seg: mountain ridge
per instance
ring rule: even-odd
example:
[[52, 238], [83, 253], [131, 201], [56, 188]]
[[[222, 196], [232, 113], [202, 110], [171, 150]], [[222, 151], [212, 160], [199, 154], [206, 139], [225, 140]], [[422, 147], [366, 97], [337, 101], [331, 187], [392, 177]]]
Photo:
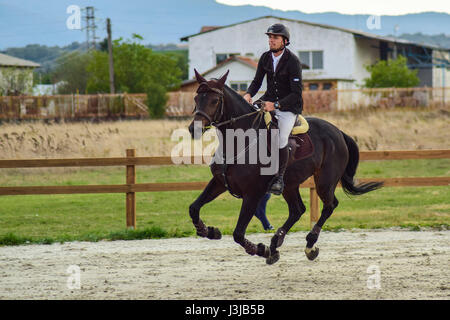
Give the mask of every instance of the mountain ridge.
[[[348, 15], [335, 12], [327, 12], [310, 14], [294, 10], [283, 11], [261, 6], [246, 5], [240, 6], [231, 6], [219, 3], [213, 0], [190, 0], [186, 1], [168, 0], [162, 2], [158, 0], [135, 0], [131, 2], [122, 2], [106, 0], [78, 0], [77, 3], [81, 9], [87, 6], [94, 6], [96, 10], [95, 16], [97, 41], [101, 41], [106, 35], [106, 18], [111, 17], [113, 38], [130, 38], [132, 33], [138, 33], [144, 37], [144, 42], [155, 44], [180, 43], [181, 38], [198, 33], [202, 27], [207, 25], [224, 26], [264, 16], [272, 16], [305, 21], [367, 32], [380, 35], [399, 34], [413, 34], [420, 32], [425, 35], [438, 35], [450, 31], [450, 14], [435, 12], [427, 12], [393, 16], [380, 16], [380, 29], [368, 29], [367, 20], [371, 15]], [[38, 44], [50, 46], [65, 46], [75, 42], [84, 42], [86, 37], [86, 30], [69, 30], [65, 24], [70, 15], [67, 11], [68, 7], [73, 4], [73, 0], [48, 0], [38, 4], [32, 0], [17, 0], [13, 1], [0, 0], [0, 51], [12, 47], [22, 47], [28, 44]], [[395, 30], [397, 24], [399, 29]]]

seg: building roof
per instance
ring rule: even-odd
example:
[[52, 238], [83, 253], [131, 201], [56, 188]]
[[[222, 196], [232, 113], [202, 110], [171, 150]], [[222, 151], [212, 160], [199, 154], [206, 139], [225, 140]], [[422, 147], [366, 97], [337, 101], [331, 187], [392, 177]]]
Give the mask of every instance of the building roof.
[[259, 63], [247, 57], [239, 56], [232, 56], [218, 64], [212, 68], [202, 73], [203, 76], [211, 72], [216, 70], [221, 67], [225, 65], [236, 61], [241, 63], [254, 69], [256, 69], [258, 64]]
[[18, 58], [0, 53], [0, 66], [7, 66], [26, 67], [31, 67], [36, 68], [40, 67], [40, 64], [31, 61]]
[[[235, 61], [239, 62], [252, 68], [255, 69], [257, 68], [258, 62], [255, 61], [248, 57], [238, 56], [232, 56], [218, 64], [212, 68], [200, 74], [204, 76], [209, 73], [216, 70], [221, 67]], [[196, 82], [196, 79], [189, 79], [182, 82], [181, 86], [185, 86], [190, 84]]]
[[220, 26], [202, 26], [202, 29], [201, 27], [200, 33], [202, 33], [214, 30], [220, 28]]
[[189, 38], [197, 36], [206, 33], [221, 29], [227, 28], [257, 20], [271, 18], [287, 21], [300, 23], [329, 29], [339, 30], [343, 32], [351, 33], [356, 36], [384, 41], [410, 45], [414, 45], [427, 48], [444, 50], [448, 51], [449, 49], [430, 44], [420, 43], [415, 42], [408, 40], [392, 37], [385, 36], [381, 36], [374, 34], [357, 30], [350, 29], [317, 23], [314, 23], [301, 20], [297, 20], [272, 16], [264, 16], [232, 24], [208, 30], [181, 38], [180, 41], [188, 41]]

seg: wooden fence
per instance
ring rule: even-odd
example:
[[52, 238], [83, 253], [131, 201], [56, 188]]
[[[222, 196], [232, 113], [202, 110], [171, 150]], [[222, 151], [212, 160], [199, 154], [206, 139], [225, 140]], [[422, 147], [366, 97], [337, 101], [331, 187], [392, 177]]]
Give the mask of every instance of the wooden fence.
[[[136, 184], [136, 166], [145, 165], [174, 165], [172, 157], [136, 157], [135, 149], [128, 149], [124, 158], [90, 158], [68, 159], [39, 159], [17, 160], [0, 160], [0, 168], [27, 168], [50, 167], [83, 167], [126, 166], [126, 184], [120, 185], [47, 186], [32, 186], [0, 187], [0, 195], [27, 195], [50, 194], [122, 193], [126, 193], [126, 226], [130, 228], [136, 228], [136, 192], [203, 190], [209, 182], [186, 182], [164, 183], [144, 183]], [[417, 159], [435, 159], [450, 158], [450, 149], [440, 150], [396, 151], [360, 151], [360, 160], [394, 160]], [[450, 186], [450, 177], [403, 177], [401, 178], [372, 178], [358, 179], [358, 182], [383, 181], [386, 187], [425, 186]], [[299, 187], [310, 189], [310, 222], [312, 226], [319, 219], [319, 201], [313, 179], [310, 178]], [[197, 158], [191, 156], [190, 163], [200, 163]]]
[[[415, 108], [419, 107], [432, 108], [450, 108], [450, 87], [437, 87], [433, 88], [421, 87], [417, 88], [394, 88], [352, 89], [309, 90], [304, 90], [302, 94], [303, 100], [303, 108], [305, 113], [315, 113], [356, 109], [363, 108], [374, 108], [387, 109], [397, 107], [408, 107]], [[182, 116], [190, 116], [194, 107], [194, 102], [195, 92], [174, 91], [169, 93], [169, 99], [166, 105], [166, 115], [171, 117]], [[242, 95], [246, 92], [238, 92]]]
[[[124, 94], [61, 95], [47, 96], [0, 96], [0, 120], [47, 119], [81, 120], [92, 119], [145, 118], [149, 118], [148, 108], [145, 104], [147, 99], [147, 94]], [[374, 108], [411, 107], [450, 108], [450, 87], [436, 88], [419, 87], [421, 88], [396, 88], [309, 90], [303, 91], [304, 109], [305, 113], [313, 113], [373, 107]], [[195, 92], [172, 91], [168, 93], [168, 100], [166, 104], [166, 117], [180, 117], [191, 116], [194, 108], [194, 102]]]
[[148, 107], [144, 104], [147, 98], [146, 94], [125, 94], [91, 94], [85, 95], [81, 94], [65, 95], [39, 96], [0, 96], [0, 120], [19, 120], [42, 119], [79, 120], [92, 119], [144, 118], [149, 118]]

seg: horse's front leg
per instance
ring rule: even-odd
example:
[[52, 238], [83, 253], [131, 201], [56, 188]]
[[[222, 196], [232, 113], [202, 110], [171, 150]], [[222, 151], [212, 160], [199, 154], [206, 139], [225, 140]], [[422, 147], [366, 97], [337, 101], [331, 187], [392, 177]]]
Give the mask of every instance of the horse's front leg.
[[245, 233], [249, 223], [251, 220], [256, 210], [260, 197], [254, 197], [244, 196], [243, 201], [237, 225], [233, 233], [233, 237], [235, 241], [243, 247], [248, 254], [253, 255], [257, 255], [262, 257], [269, 258], [270, 254], [270, 248], [261, 243], [257, 245], [245, 238]]
[[200, 210], [202, 206], [213, 200], [218, 196], [223, 193], [226, 189], [224, 185], [214, 177], [213, 177], [198, 198], [190, 205], [189, 209], [189, 213], [198, 235], [210, 239], [221, 239], [221, 233], [219, 229], [214, 227], [209, 226], [207, 227], [200, 218]]

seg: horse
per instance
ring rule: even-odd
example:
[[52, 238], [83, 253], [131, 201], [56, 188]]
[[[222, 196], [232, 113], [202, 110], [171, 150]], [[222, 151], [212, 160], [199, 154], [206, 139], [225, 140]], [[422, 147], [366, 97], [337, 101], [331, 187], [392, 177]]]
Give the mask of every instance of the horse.
[[[261, 175], [262, 162], [257, 164], [241, 163], [232, 164], [212, 162], [210, 168], [213, 176], [201, 194], [189, 207], [189, 214], [198, 236], [210, 239], [220, 239], [222, 235], [218, 227], [206, 226], [200, 218], [200, 209], [226, 191], [237, 197], [243, 198], [237, 224], [233, 232], [233, 240], [243, 247], [248, 254], [265, 258], [268, 265], [278, 261], [280, 257], [279, 250], [287, 233], [300, 218], [306, 210], [299, 192], [299, 185], [313, 175], [318, 196], [324, 204], [320, 217], [306, 237], [305, 254], [309, 260], [314, 260], [319, 255], [319, 248], [315, 245], [324, 224], [336, 208], [339, 202], [335, 196], [335, 189], [340, 181], [345, 193], [352, 195], [361, 195], [382, 187], [383, 182], [369, 182], [356, 185], [354, 179], [359, 160], [359, 150], [355, 141], [349, 136], [327, 121], [313, 117], [305, 117], [309, 125], [308, 133], [314, 146], [314, 150], [311, 156], [300, 160], [290, 158], [284, 176], [285, 185], [282, 194], [288, 205], [289, 213], [287, 220], [274, 234], [268, 247], [261, 243], [255, 244], [245, 238], [246, 229], [256, 210], [259, 201], [267, 191], [273, 175]], [[240, 95], [225, 84], [229, 71], [220, 78], [207, 80], [195, 70], [196, 79], [199, 85], [195, 99], [194, 117], [188, 128], [193, 139], [198, 139], [210, 126], [214, 126], [226, 141], [226, 129], [239, 130], [266, 129], [266, 124], [258, 120], [260, 113]], [[249, 145], [239, 152], [249, 158], [250, 151]], [[201, 122], [201, 126], [195, 126], [195, 121]], [[225, 154], [225, 158], [234, 156]]]

